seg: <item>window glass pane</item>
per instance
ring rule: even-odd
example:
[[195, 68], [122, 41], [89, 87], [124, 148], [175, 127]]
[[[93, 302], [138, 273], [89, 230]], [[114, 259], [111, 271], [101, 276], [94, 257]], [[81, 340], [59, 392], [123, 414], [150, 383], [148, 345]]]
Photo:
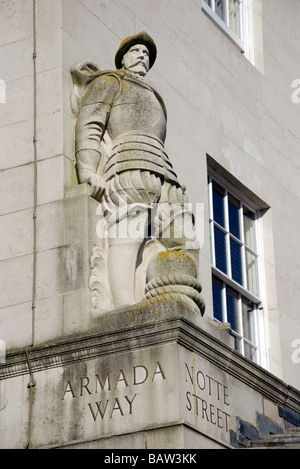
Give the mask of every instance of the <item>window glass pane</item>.
[[204, 0], [211, 8], [212, 6], [212, 1], [210, 0]]
[[229, 26], [232, 31], [237, 35], [235, 36], [241, 37], [240, 20], [240, 7], [239, 3], [241, 3], [237, 0], [228, 0], [229, 4], [228, 6], [229, 8]]
[[217, 183], [213, 182], [213, 207], [214, 219], [217, 223], [223, 227], [225, 227], [224, 205], [224, 202], [225, 190], [220, 186]]
[[222, 275], [215, 270], [212, 279], [213, 311], [214, 318], [220, 322], [227, 321], [231, 327], [231, 334], [234, 338], [236, 349], [245, 356], [255, 362], [259, 361], [260, 353], [257, 347], [256, 313], [259, 313], [256, 304], [247, 299], [248, 293], [232, 283], [231, 279], [259, 298], [259, 292], [258, 263], [259, 259], [257, 251], [258, 247], [256, 236], [256, 213], [244, 206], [242, 202], [209, 177], [210, 190], [212, 188], [212, 196], [210, 208], [210, 228], [213, 232], [211, 248], [214, 253], [215, 267], [226, 275]]
[[240, 239], [240, 230], [239, 213], [240, 202], [234, 197], [231, 195], [229, 195], [228, 198], [229, 223], [229, 228], [231, 233], [236, 237]]
[[250, 252], [245, 247], [245, 259], [246, 269], [247, 285], [247, 289], [257, 296], [259, 296], [258, 275], [258, 267], [257, 263], [258, 263], [257, 257]]
[[224, 1], [222, 0], [215, 0], [215, 12], [223, 21], [224, 19], [224, 4], [223, 6]]
[[255, 214], [246, 207], [243, 207], [243, 212], [244, 232], [244, 236], [245, 244], [251, 249], [256, 252], [257, 251], [257, 247], [255, 229]]
[[215, 248], [215, 253], [216, 267], [219, 269], [223, 272], [227, 274], [227, 269], [226, 252], [225, 233], [215, 226], [214, 228]]
[[229, 288], [227, 288], [226, 296], [227, 308], [227, 320], [230, 324], [232, 329], [238, 332], [239, 332], [238, 321], [238, 294], [234, 291]]
[[239, 283], [239, 284], [243, 285], [242, 268], [242, 250], [241, 245], [234, 240], [235, 239], [230, 238], [230, 247], [231, 261], [232, 279]]
[[216, 278], [214, 276], [213, 279], [213, 302], [214, 318], [220, 321], [221, 322], [223, 321], [223, 317], [222, 310], [223, 312], [222, 303], [222, 282]]

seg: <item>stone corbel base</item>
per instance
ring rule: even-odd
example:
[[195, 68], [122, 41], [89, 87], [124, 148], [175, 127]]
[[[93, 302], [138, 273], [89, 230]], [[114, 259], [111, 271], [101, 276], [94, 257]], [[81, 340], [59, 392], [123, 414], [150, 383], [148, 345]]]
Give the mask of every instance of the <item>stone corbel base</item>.
[[[29, 349], [29, 362], [23, 349], [9, 353], [1, 369], [1, 425], [0, 448], [25, 448], [28, 443], [30, 448], [146, 448], [150, 449], [201, 448], [231, 448], [238, 441], [237, 424], [241, 421], [257, 428], [257, 416], [274, 421], [279, 428], [285, 424], [278, 413], [278, 406], [284, 406], [286, 410], [300, 416], [300, 393], [236, 352], [228, 328], [194, 312], [178, 299], [145, 306], [140, 305], [106, 314], [96, 318], [89, 331]], [[33, 373], [33, 388], [27, 388], [30, 381], [29, 363]]]

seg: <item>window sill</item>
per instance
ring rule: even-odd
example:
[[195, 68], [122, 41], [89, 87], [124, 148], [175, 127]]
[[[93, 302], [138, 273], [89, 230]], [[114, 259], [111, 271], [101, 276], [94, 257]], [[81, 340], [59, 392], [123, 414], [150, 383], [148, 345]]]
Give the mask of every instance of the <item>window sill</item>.
[[208, 5], [204, 0], [202, 0], [202, 9], [203, 11], [213, 22], [229, 39], [240, 51], [240, 52], [244, 54], [245, 52], [245, 47], [243, 41], [237, 36], [233, 33], [233, 32], [226, 24]]

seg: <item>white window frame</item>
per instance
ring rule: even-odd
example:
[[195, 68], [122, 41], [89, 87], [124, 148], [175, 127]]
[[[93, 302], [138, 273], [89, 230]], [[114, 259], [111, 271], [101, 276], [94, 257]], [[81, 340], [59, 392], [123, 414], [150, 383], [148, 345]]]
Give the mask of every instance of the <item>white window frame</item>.
[[[269, 370], [269, 364], [266, 328], [266, 311], [265, 288], [263, 280], [264, 274], [262, 255], [262, 242], [260, 217], [258, 215], [259, 211], [254, 207], [252, 203], [244, 199], [240, 194], [227, 184], [220, 179], [212, 172], [208, 176], [209, 221], [210, 242], [211, 254], [212, 276], [217, 278], [222, 284], [222, 321], [227, 323], [227, 308], [226, 291], [228, 287], [238, 295], [237, 302], [238, 319], [240, 331], [232, 331], [232, 335], [238, 339], [240, 347], [238, 349], [243, 356], [245, 353], [245, 344], [249, 344], [252, 348], [256, 350], [256, 363]], [[255, 214], [255, 230], [257, 244], [258, 266], [259, 297], [255, 295], [244, 286], [240, 284], [231, 278], [231, 274], [226, 274], [216, 267], [214, 235], [214, 226], [221, 228], [214, 220], [213, 211], [213, 181], [220, 185], [225, 190], [225, 198], [228, 198], [228, 192], [240, 201], [240, 225], [242, 229], [241, 240], [245, 250], [244, 239], [242, 214], [242, 206], [245, 206]], [[253, 342], [248, 340], [243, 333], [242, 308], [242, 297], [252, 302], [254, 306], [253, 311], [253, 317], [254, 329], [253, 327], [254, 338]], [[225, 228], [222, 229], [226, 235], [226, 249], [228, 272], [231, 272], [228, 245], [231, 236], [228, 225], [229, 217], [227, 208], [229, 204], [225, 203]], [[243, 277], [245, 280], [245, 275], [244, 252], [243, 255]]]
[[252, 0], [238, 0], [240, 4], [240, 18], [241, 38], [236, 35], [229, 26], [228, 0], [224, 0], [226, 16], [226, 22], [215, 13], [215, 0], [211, 0], [212, 4], [212, 8], [207, 4], [205, 0], [202, 0], [202, 9], [204, 12], [226, 35], [239, 49], [252, 64], [254, 59], [253, 48], [253, 20], [252, 13], [253, 9], [252, 4]]

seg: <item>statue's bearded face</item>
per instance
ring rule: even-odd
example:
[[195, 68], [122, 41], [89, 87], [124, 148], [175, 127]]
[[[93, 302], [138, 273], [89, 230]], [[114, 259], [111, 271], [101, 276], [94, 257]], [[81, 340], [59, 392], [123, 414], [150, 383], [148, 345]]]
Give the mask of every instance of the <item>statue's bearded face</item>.
[[144, 45], [140, 44], [136, 44], [131, 47], [124, 55], [122, 59], [122, 64], [125, 69], [144, 77], [149, 70], [149, 53], [148, 48]]

